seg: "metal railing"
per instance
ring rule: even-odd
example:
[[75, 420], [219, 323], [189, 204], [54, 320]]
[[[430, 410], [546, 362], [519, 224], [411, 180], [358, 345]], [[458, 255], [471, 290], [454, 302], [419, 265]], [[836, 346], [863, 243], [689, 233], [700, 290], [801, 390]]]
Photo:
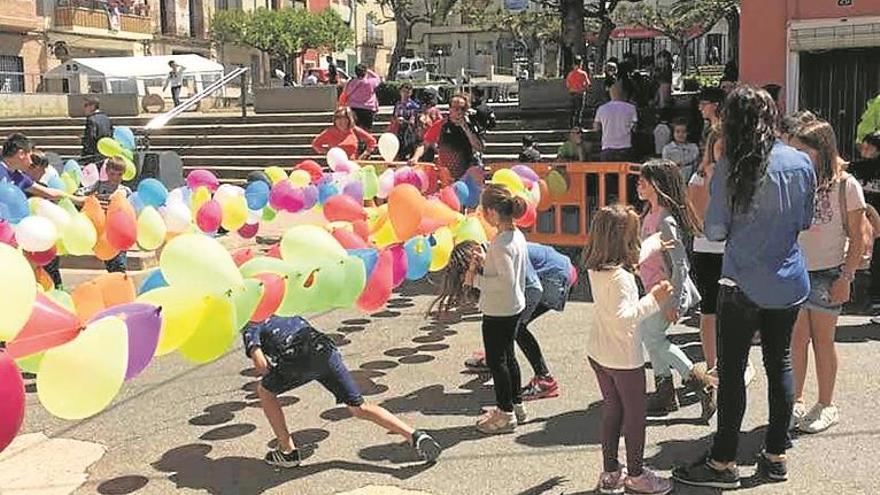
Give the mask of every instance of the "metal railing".
[[[198, 104], [198, 103], [236, 79], [241, 79], [241, 87], [246, 89], [247, 85], [245, 81], [248, 68], [244, 67], [239, 67], [226, 74], [221, 78], [207, 86], [200, 92], [187, 99], [177, 106], [165, 113], [149, 121], [144, 128], [145, 132], [162, 128], [171, 120], [191, 108]], [[241, 91], [242, 117], [246, 116], [246, 91]]]

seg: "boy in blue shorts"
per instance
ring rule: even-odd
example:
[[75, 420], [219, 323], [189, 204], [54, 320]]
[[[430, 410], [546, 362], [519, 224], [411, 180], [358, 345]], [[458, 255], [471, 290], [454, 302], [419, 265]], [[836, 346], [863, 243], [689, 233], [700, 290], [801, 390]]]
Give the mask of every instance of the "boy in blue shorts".
[[433, 438], [423, 431], [414, 429], [382, 407], [365, 402], [334, 343], [326, 335], [315, 329], [304, 318], [272, 316], [263, 322], [250, 324], [243, 334], [246, 354], [251, 358], [257, 371], [262, 377], [257, 389], [263, 410], [278, 440], [278, 448], [267, 453], [264, 460], [270, 465], [281, 467], [297, 467], [301, 461], [300, 453], [292, 442], [283, 412], [277, 396], [290, 390], [316, 380], [335, 396], [337, 403], [344, 403], [352, 416], [370, 421], [392, 432], [403, 436], [425, 461], [434, 462], [440, 454], [441, 448]]

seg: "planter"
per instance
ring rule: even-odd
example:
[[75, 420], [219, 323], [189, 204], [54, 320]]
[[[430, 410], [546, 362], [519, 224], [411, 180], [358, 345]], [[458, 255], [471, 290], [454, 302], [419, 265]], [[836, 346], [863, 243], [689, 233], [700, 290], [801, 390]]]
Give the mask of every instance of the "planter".
[[254, 109], [256, 113], [279, 113], [309, 111], [332, 111], [336, 108], [338, 98], [335, 86], [309, 86], [303, 87], [262, 88], [255, 91]]
[[137, 116], [140, 112], [140, 97], [136, 94], [99, 94], [91, 95], [80, 94], [76, 95], [68, 95], [68, 109], [70, 117], [86, 117], [83, 107], [83, 98], [86, 96], [95, 96], [99, 98], [100, 102], [100, 109], [109, 116]]

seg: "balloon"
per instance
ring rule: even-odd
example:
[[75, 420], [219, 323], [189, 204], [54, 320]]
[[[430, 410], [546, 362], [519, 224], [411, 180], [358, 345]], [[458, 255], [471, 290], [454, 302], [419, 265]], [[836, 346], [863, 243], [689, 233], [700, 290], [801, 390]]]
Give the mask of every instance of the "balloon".
[[334, 222], [337, 221], [343, 221], [352, 222], [366, 219], [366, 215], [363, 205], [351, 197], [343, 194], [332, 197], [324, 204], [324, 214], [328, 221]]
[[106, 220], [106, 215], [96, 196], [89, 196], [85, 198], [81, 212], [87, 216], [94, 226], [97, 233], [100, 234], [104, 232]]
[[264, 288], [261, 281], [253, 279], [245, 279], [243, 286], [232, 289], [229, 295], [233, 303], [235, 310], [235, 315], [234, 328], [241, 330], [250, 321], [252, 316], [256, 310], [264, 294]]
[[388, 249], [391, 253], [392, 259], [392, 287], [396, 288], [400, 286], [406, 278], [406, 276], [408, 269], [408, 262], [406, 252], [402, 244], [396, 244], [389, 247]]
[[176, 202], [169, 202], [162, 210], [163, 218], [168, 233], [179, 233], [187, 231], [191, 227], [192, 216], [189, 208], [184, 203]]
[[269, 257], [276, 258], [280, 260], [282, 258], [281, 253], [281, 247], [280, 242], [273, 244], [266, 252], [266, 255]]
[[407, 258], [407, 263], [406, 280], [418, 280], [426, 276], [429, 270], [431, 262], [431, 246], [427, 239], [423, 236], [417, 236], [407, 241], [404, 246]]
[[69, 159], [64, 163], [62, 175], [67, 174], [74, 180], [77, 185], [80, 184], [82, 177], [82, 169], [76, 160]]
[[286, 288], [286, 281], [284, 277], [269, 273], [261, 273], [254, 276], [263, 284], [263, 293], [258, 305], [249, 319], [253, 322], [260, 322], [265, 320], [271, 316], [280, 306], [285, 294]]
[[439, 197], [441, 201], [453, 211], [462, 211], [461, 202], [458, 196], [457, 192], [455, 188], [451, 186], [447, 186], [440, 190]]
[[343, 194], [350, 197], [359, 203], [363, 203], [364, 196], [363, 183], [356, 181], [352, 181], [344, 186], [343, 190]]
[[186, 182], [187, 186], [192, 190], [195, 190], [199, 187], [206, 187], [211, 191], [216, 191], [219, 187], [220, 184], [218, 178], [210, 171], [202, 169], [197, 169], [192, 171], [187, 175]]
[[340, 307], [347, 308], [352, 306], [363, 292], [367, 279], [366, 269], [363, 261], [358, 256], [348, 256], [342, 263], [341, 269], [343, 274], [344, 280], [343, 285], [338, 292], [335, 306]]
[[210, 190], [204, 186], [200, 186], [194, 190], [190, 196], [189, 204], [191, 211], [198, 212], [201, 207], [206, 203], [212, 199], [212, 195]]
[[44, 294], [40, 293], [36, 297], [28, 321], [14, 339], [7, 343], [7, 351], [16, 359], [32, 355], [52, 348], [70, 341], [77, 337], [81, 329], [80, 321], [74, 313], [53, 301]]
[[388, 197], [395, 185], [395, 175], [394, 170], [389, 168], [384, 171], [379, 177], [379, 189], [377, 195], [378, 198], [384, 199]]
[[378, 248], [386, 247], [402, 241], [397, 236], [391, 221], [386, 219], [381, 224], [379, 228], [372, 234], [372, 239]]
[[565, 177], [558, 170], [554, 169], [548, 173], [545, 180], [546, 180], [549, 192], [552, 199], [558, 199], [566, 194], [568, 190], [568, 183]]
[[223, 212], [220, 204], [214, 200], [210, 200], [200, 207], [196, 216], [196, 221], [197, 225], [201, 231], [210, 234], [216, 233], [220, 226]]
[[347, 250], [356, 249], [363, 249], [368, 247], [367, 242], [353, 231], [343, 228], [338, 228], [332, 232], [333, 237], [338, 241], [341, 246]]
[[[451, 225], [460, 221], [462, 216], [457, 210], [452, 210], [444, 203], [437, 199], [431, 199], [424, 203], [422, 217], [423, 221], [429, 219], [437, 223], [437, 227], [445, 225]], [[432, 233], [435, 228], [428, 231]]]
[[240, 270], [243, 276], [251, 278], [255, 277], [261, 273], [272, 273], [281, 276], [285, 276], [295, 271], [295, 268], [289, 263], [283, 260], [269, 256], [259, 256], [251, 259], [241, 265]]
[[38, 199], [37, 204], [36, 212], [38, 215], [48, 219], [54, 224], [59, 232], [64, 230], [70, 220], [70, 214], [64, 209], [58, 205], [45, 199]]
[[337, 164], [336, 172], [338, 172], [345, 175], [345, 176], [358, 174], [360, 170], [360, 166], [357, 162], [350, 160], [345, 160], [347, 161]]
[[420, 177], [412, 168], [413, 167], [405, 166], [394, 171], [395, 185], [408, 184], [415, 186], [420, 191], [424, 186]]
[[549, 209], [552, 205], [552, 199], [547, 182], [542, 179], [537, 182], [540, 192], [540, 199], [537, 205], [537, 211], [545, 211]]
[[522, 179], [527, 180], [531, 182], [537, 182], [539, 178], [538, 174], [528, 165], [520, 164], [512, 167], [511, 170], [515, 173]]
[[433, 235], [434, 242], [431, 248], [431, 263], [429, 269], [432, 272], [436, 272], [445, 268], [449, 261], [454, 245], [454, 239], [452, 231], [447, 227], [442, 227], [436, 231]]
[[[116, 273], [107, 273], [99, 276], [79, 286], [74, 290], [73, 297], [76, 302], [78, 313], [82, 316], [81, 306], [83, 302], [83, 298], [87, 296], [98, 301], [102, 309], [135, 301], [136, 293], [133, 279], [125, 273]], [[80, 289], [84, 287], [92, 287], [84, 293], [79, 293]], [[84, 319], [91, 319], [94, 313], [87, 315]]]
[[106, 231], [98, 236], [98, 240], [93, 248], [94, 255], [101, 261], [108, 261], [117, 256], [120, 252], [120, 250], [112, 246], [107, 238]]
[[115, 126], [113, 133], [113, 138], [118, 142], [126, 149], [130, 151], [135, 151], [136, 147], [136, 142], [134, 134], [130, 128], [125, 126]]
[[488, 239], [478, 218], [472, 216], [465, 219], [459, 225], [455, 227], [454, 231], [455, 244], [459, 244], [466, 241], [473, 241], [482, 244], [487, 243]]
[[273, 209], [288, 211], [294, 213], [302, 209], [304, 205], [304, 199], [302, 191], [295, 189], [289, 181], [286, 180], [276, 183], [270, 191], [269, 200], [269, 204]]
[[170, 286], [182, 288], [196, 294], [211, 294], [225, 291], [243, 284], [242, 277], [226, 249], [212, 238], [196, 234], [182, 234], [168, 242], [160, 257], [160, 267], [165, 278]]
[[368, 313], [373, 312], [379, 309], [387, 302], [391, 295], [393, 280], [393, 256], [390, 250], [386, 249], [380, 251], [378, 261], [375, 268], [362, 293], [357, 301], [357, 305], [360, 310]]
[[331, 234], [322, 228], [310, 225], [298, 225], [287, 230], [281, 240], [281, 252], [284, 260], [298, 263], [311, 262], [319, 264], [325, 261], [337, 262], [346, 256], [346, 252]]
[[245, 197], [249, 208], [253, 210], [259, 210], [263, 208], [268, 204], [270, 187], [264, 182], [260, 181], [256, 181], [249, 184], [248, 185], [245, 191]]
[[193, 334], [180, 346], [179, 351], [183, 357], [190, 361], [198, 364], [210, 362], [222, 356], [231, 346], [237, 334], [235, 326], [235, 308], [230, 299], [225, 294], [206, 296], [205, 308]]
[[49, 250], [41, 252], [31, 252], [25, 251], [25, 256], [33, 263], [38, 266], [44, 266], [54, 260], [57, 256], [57, 250], [55, 246], [52, 246]]
[[406, 184], [394, 187], [388, 198], [388, 214], [395, 233], [398, 239], [405, 240], [413, 236], [417, 231], [421, 220], [424, 198], [416, 187]]
[[153, 178], [148, 178], [142, 180], [138, 185], [137, 192], [138, 196], [146, 206], [160, 207], [166, 203], [168, 196], [168, 190], [161, 182]]
[[0, 453], [10, 444], [17, 434], [22, 424], [25, 411], [25, 389], [21, 373], [10, 355], [0, 348], [0, 395], [3, 399], [0, 403]]
[[103, 137], [98, 140], [97, 145], [98, 152], [102, 155], [109, 158], [118, 157], [122, 157], [124, 154], [122, 145], [116, 140], [110, 137]]
[[515, 220], [515, 225], [521, 228], [528, 228], [532, 227], [535, 223], [537, 218], [537, 213], [535, 204], [533, 202], [527, 201], [527, 208], [525, 214], [521, 217]]
[[222, 219], [221, 224], [224, 229], [228, 231], [236, 231], [245, 225], [248, 217], [248, 211], [246, 201], [243, 196], [235, 196], [222, 204]]
[[[21, 369], [19, 370], [26, 372], [34, 374], [38, 374], [40, 365], [44, 356], [44, 353], [36, 353], [36, 354], [15, 360], [16, 365]], [[0, 389], [2, 389], [2, 385], [0, 385]]]
[[15, 234], [14, 227], [9, 223], [5, 221], [0, 220], [0, 243], [8, 245], [13, 247], [17, 247], [17, 244], [15, 240]]
[[123, 321], [127, 331], [128, 353], [128, 361], [124, 379], [129, 380], [141, 373], [153, 358], [157, 345], [162, 324], [161, 313], [162, 309], [152, 304], [140, 303], [130, 303], [110, 308], [96, 315], [93, 321], [97, 321], [110, 317], [116, 317]]
[[331, 170], [336, 171], [338, 166], [345, 164], [348, 160], [348, 156], [343, 149], [335, 147], [328, 150], [326, 158], [328, 165]]
[[58, 238], [58, 232], [56, 226], [49, 220], [45, 218], [37, 216], [30, 216], [20, 221], [15, 229], [15, 235], [17, 242], [21, 248], [27, 251], [36, 252], [45, 251], [53, 247]]
[[237, 234], [244, 239], [250, 239], [256, 236], [259, 231], [260, 225], [259, 223], [254, 223], [252, 224], [246, 224], [241, 227], [237, 230]]
[[379, 191], [379, 178], [373, 165], [367, 165], [361, 169], [360, 174], [363, 187], [363, 192], [364, 198], [369, 199], [375, 198]]
[[245, 190], [237, 186], [229, 184], [221, 184], [218, 189], [214, 192], [213, 199], [223, 206], [229, 201], [239, 197], [243, 198], [245, 194]]
[[277, 212], [267, 205], [262, 211], [262, 220], [268, 222], [270, 222], [276, 218]]
[[105, 227], [105, 233], [108, 241], [111, 246], [121, 251], [129, 250], [137, 242], [137, 218], [131, 205], [123, 194], [114, 194], [111, 198], [110, 204], [107, 211], [107, 217]]
[[10, 182], [4, 181], [0, 181], [0, 217], [14, 224], [16, 224], [26, 217], [30, 215], [27, 199], [23, 191]]
[[304, 160], [295, 166], [293, 170], [302, 170], [307, 172], [310, 176], [310, 182], [315, 183], [319, 182], [323, 176], [323, 171], [320, 165], [316, 162], [312, 160]]
[[161, 321], [161, 328], [154, 356], [161, 356], [174, 351], [190, 338], [198, 325], [205, 310], [205, 297], [182, 288], [169, 286], [156, 288], [140, 295], [136, 301], [150, 304], [162, 308]]
[[273, 185], [288, 179], [287, 173], [280, 167], [276, 166], [272, 166], [263, 170], [268, 177]]
[[80, 182], [82, 186], [86, 188], [89, 188], [99, 181], [99, 172], [96, 163], [91, 163], [82, 168], [82, 174]]
[[157, 210], [152, 206], [147, 206], [140, 214], [137, 221], [137, 242], [140, 247], [145, 250], [150, 251], [157, 249], [163, 244], [167, 233], [165, 223]]
[[57, 175], [54, 175], [42, 181], [51, 189], [54, 189], [60, 191], [65, 191], [67, 187], [61, 177]]
[[54, 290], [46, 292], [45, 295], [54, 302], [66, 309], [72, 312], [75, 312], [75, 307], [74, 303], [70, 294], [62, 290], [54, 289]]
[[128, 365], [127, 336], [125, 323], [117, 317], [108, 317], [93, 323], [75, 339], [65, 344], [46, 351], [37, 376], [37, 385], [39, 400], [49, 413], [63, 419], [74, 420], [89, 417], [103, 410], [118, 393], [124, 379]]
[[466, 201], [462, 205], [468, 208], [473, 208], [480, 204], [480, 199], [482, 191], [482, 186], [474, 176], [473, 174], [467, 173], [464, 178], [464, 182], [468, 190], [468, 196]]
[[512, 169], [499, 169], [493, 174], [491, 183], [501, 185], [507, 188], [512, 194], [516, 194], [524, 192], [525, 190], [522, 179]]
[[348, 251], [350, 255], [359, 258], [364, 266], [367, 280], [371, 277], [377, 263], [379, 255], [379, 251], [375, 249], [355, 249]]
[[146, 276], [141, 284], [140, 288], [138, 290], [139, 295], [161, 287], [167, 287], [168, 285], [164, 278], [160, 269], [155, 269]]
[[381, 156], [385, 162], [390, 162], [394, 161], [398, 153], [400, 147], [400, 143], [397, 136], [392, 133], [386, 132], [379, 137], [378, 144], [378, 148]]
[[83, 256], [91, 254], [92, 250], [96, 243], [98, 235], [94, 225], [84, 213], [77, 213], [71, 217], [70, 221], [61, 233], [61, 238], [68, 253], [72, 255]]
[[290, 175], [289, 179], [292, 184], [296, 187], [303, 187], [311, 183], [312, 176], [305, 170], [294, 170]]
[[79, 180], [71, 174], [65, 172], [60, 176], [62, 183], [64, 193], [65, 192], [68, 194], [73, 194], [77, 190], [80, 178]]

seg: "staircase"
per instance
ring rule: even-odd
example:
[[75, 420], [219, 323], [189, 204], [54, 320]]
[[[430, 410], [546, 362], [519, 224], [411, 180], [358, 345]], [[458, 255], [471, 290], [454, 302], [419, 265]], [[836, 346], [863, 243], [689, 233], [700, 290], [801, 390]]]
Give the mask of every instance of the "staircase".
[[[225, 182], [243, 182], [248, 173], [273, 165], [289, 167], [302, 160], [309, 159], [324, 160], [310, 148], [311, 140], [331, 123], [332, 112], [317, 113], [269, 114], [252, 115], [243, 118], [238, 114], [209, 113], [184, 115], [171, 121], [167, 126], [150, 134], [150, 148], [154, 151], [175, 151], [182, 157], [185, 175], [190, 170], [198, 168], [211, 169]], [[554, 157], [556, 148], [567, 138], [567, 117], [565, 113], [535, 116], [523, 121], [519, 118], [516, 105], [502, 105], [495, 107], [499, 125], [486, 136], [486, 148], [484, 157], [487, 162], [516, 161], [521, 147], [521, 137], [526, 134], [532, 134], [539, 144], [539, 148], [547, 159]], [[38, 147], [45, 151], [57, 153], [65, 158], [79, 157], [84, 118], [40, 118], [36, 119], [0, 119], [0, 138], [15, 132], [21, 132], [32, 138]], [[112, 118], [114, 125], [130, 126], [137, 136], [142, 134], [142, 128], [152, 116]], [[372, 133], [378, 135], [387, 130], [391, 109], [383, 107], [376, 119]]]

